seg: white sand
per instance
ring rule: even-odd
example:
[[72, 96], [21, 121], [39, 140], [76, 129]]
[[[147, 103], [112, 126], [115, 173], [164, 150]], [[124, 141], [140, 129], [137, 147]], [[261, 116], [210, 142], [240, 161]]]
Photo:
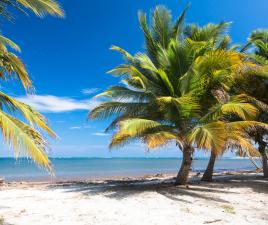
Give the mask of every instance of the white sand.
[[268, 225], [268, 181], [260, 177], [253, 174], [240, 176], [230, 176], [227, 180], [223, 178], [219, 177], [217, 182], [210, 184], [190, 184], [189, 187], [173, 187], [172, 185], [154, 184], [161, 180], [160, 178], [156, 181], [147, 181], [143, 184], [139, 181], [135, 181], [131, 184], [128, 182], [88, 183], [74, 183], [50, 185], [46, 184], [37, 184], [23, 183], [25, 184], [11, 183], [0, 188], [0, 224], [29, 225], [46, 225], [50, 224], [73, 225], [164, 225], [219, 224], [234, 224], [238, 225], [255, 224], [259, 225], [264, 224]]

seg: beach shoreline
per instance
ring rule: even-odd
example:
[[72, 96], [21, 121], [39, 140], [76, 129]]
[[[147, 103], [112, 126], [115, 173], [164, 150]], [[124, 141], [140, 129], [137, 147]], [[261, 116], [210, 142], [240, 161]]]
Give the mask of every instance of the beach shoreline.
[[200, 182], [200, 173], [197, 179], [196, 173], [191, 173], [191, 178], [189, 184], [182, 186], [174, 186], [174, 174], [157, 174], [153, 176], [131, 177], [123, 177], [115, 179], [74, 181], [42, 182], [5, 182], [0, 188], [0, 218], [4, 224], [24, 225], [29, 224], [37, 224], [84, 225], [88, 224], [93, 225], [110, 225], [154, 224], [158, 225], [162, 224], [169, 225], [183, 224], [187, 225], [198, 224], [268, 224], [268, 215], [266, 211], [268, 204], [268, 179], [264, 179], [261, 174], [253, 171], [245, 171], [241, 172], [228, 172], [216, 174], [214, 182], [210, 183]]
[[[78, 182], [84, 183], [91, 182], [122, 181], [133, 181], [156, 180], [154, 179], [163, 180], [169, 180], [172, 182], [175, 178], [177, 174], [173, 172], [167, 173], [155, 173], [151, 172], [151, 173], [135, 175], [120, 175], [98, 176], [94, 176], [96, 177], [90, 176], [76, 176], [78, 177], [70, 176], [58, 176], [60, 177], [54, 176], [49, 177], [51, 178], [45, 177], [36, 177], [32, 179], [28, 179], [20, 178], [19, 177], [14, 180], [10, 179], [5, 179], [3, 176], [1, 179], [3, 184], [25, 184], [29, 183], [30, 184], [54, 184]], [[214, 178], [221, 176], [235, 175], [250, 174], [257, 174], [262, 171], [254, 170], [248, 170], [245, 169], [241, 170], [231, 170], [215, 171], [213, 174]], [[204, 171], [190, 171], [189, 176], [189, 181], [190, 183], [194, 182], [198, 182], [201, 178]]]

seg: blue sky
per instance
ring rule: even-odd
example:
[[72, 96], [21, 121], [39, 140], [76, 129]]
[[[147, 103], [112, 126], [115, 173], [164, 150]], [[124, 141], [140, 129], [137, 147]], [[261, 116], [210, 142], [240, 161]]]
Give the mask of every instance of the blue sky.
[[[62, 0], [61, 4], [66, 12], [66, 19], [48, 17], [41, 19], [31, 15], [26, 17], [20, 14], [16, 14], [16, 20], [15, 24], [3, 22], [1, 32], [19, 44], [22, 49], [21, 57], [25, 63], [36, 88], [36, 96], [26, 97], [22, 89], [13, 83], [4, 84], [2, 88], [7, 92], [31, 104], [44, 113], [49, 120], [49, 123], [58, 134], [59, 140], [49, 140], [51, 147], [50, 156], [88, 156], [101, 157], [122, 156], [135, 157], [150, 156], [154, 157], [161, 156], [180, 156], [179, 150], [172, 146], [149, 153], [138, 143], [134, 143], [121, 149], [110, 152], [107, 148], [110, 136], [102, 133], [108, 123], [104, 121], [86, 121], [88, 111], [96, 104], [96, 100], [92, 99], [95, 94], [116, 83], [116, 79], [104, 73], [123, 61], [121, 57], [108, 49], [113, 44], [119, 45], [132, 53], [143, 50], [143, 38], [137, 19], [137, 11], [142, 10], [149, 13], [152, 8], [159, 4], [164, 5], [171, 9], [174, 17], [178, 16], [188, 1], [180, 0], [153, 1], [139, 0], [75, 0]], [[192, 0], [186, 21], [190, 23], [194, 22], [203, 25], [210, 22], [232, 21], [230, 32], [235, 43], [243, 43], [251, 31], [258, 28], [268, 28], [267, 14], [268, 10], [268, 0], [235, 0]], [[11, 151], [6, 150], [1, 152], [2, 156], [12, 155]]]

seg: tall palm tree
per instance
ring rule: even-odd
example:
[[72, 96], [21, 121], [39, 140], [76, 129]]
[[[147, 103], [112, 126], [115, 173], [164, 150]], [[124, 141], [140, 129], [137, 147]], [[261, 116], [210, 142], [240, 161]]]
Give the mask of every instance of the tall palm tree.
[[[237, 81], [240, 83], [239, 87], [236, 87], [236, 91], [239, 91], [243, 93], [246, 93], [254, 97], [254, 102], [257, 102], [261, 109], [261, 112], [256, 120], [257, 121], [268, 123], [268, 95], [267, 91], [268, 87], [268, 30], [257, 30], [253, 31], [248, 39], [248, 43], [240, 50], [243, 52], [249, 50], [248, 53], [253, 62], [257, 64], [264, 69], [256, 71], [251, 71]], [[258, 130], [250, 134], [254, 137], [254, 141], [258, 144], [258, 149], [261, 156], [262, 160], [263, 173], [264, 177], [268, 177], [267, 149], [268, 143], [267, 136], [268, 134], [266, 130], [262, 129], [258, 129]]]
[[[0, 94], [0, 127], [3, 138], [10, 147], [12, 147], [15, 153], [15, 157], [24, 156], [31, 157], [34, 162], [52, 172], [52, 166], [46, 154], [48, 148], [48, 144], [42, 134], [45, 132], [52, 137], [56, 137], [55, 133], [48, 126], [45, 117], [28, 105], [25, 104], [8, 95], [1, 91]], [[19, 46], [9, 39], [1, 35], [0, 36], [0, 79], [3, 81], [7, 81], [11, 79], [16, 79], [20, 82], [27, 93], [33, 90], [33, 86], [29, 76], [23, 63], [13, 51], [20, 51]], [[36, 15], [41, 16], [48, 14], [60, 16], [63, 16], [63, 12], [58, 4], [52, 0], [0, 0], [0, 15], [7, 19], [12, 19], [12, 16], [10, 12], [10, 6], [24, 12], [23, 10], [27, 9], [35, 13]]]
[[[115, 129], [116, 132], [111, 141], [110, 147], [120, 146], [136, 139], [144, 141], [150, 149], [165, 144], [170, 141], [175, 141], [183, 153], [183, 160], [176, 180], [176, 184], [186, 184], [192, 161], [196, 137], [193, 133], [190, 139], [188, 134], [203, 123], [199, 120], [208, 113], [216, 100], [212, 93], [214, 87], [225, 89], [229, 86], [229, 82], [235, 70], [244, 64], [245, 57], [232, 51], [225, 51], [220, 48], [220, 44], [215, 48], [216, 43], [223, 43], [223, 39], [212, 40], [208, 41], [193, 40], [195, 36], [191, 37], [184, 34], [182, 25], [178, 26], [178, 22], [173, 25], [170, 21], [171, 17], [169, 11], [162, 7], [157, 7], [152, 15], [152, 29], [147, 27], [145, 14], [139, 14], [139, 20], [145, 36], [147, 54], [139, 53], [134, 56], [119, 47], [113, 46], [112, 49], [119, 51], [124, 57], [126, 62], [109, 72], [114, 75], [120, 77], [125, 86], [112, 86], [98, 97], [106, 97], [106, 101], [98, 106], [89, 113], [92, 119], [114, 117], [113, 121], [106, 130]], [[252, 109], [244, 102], [240, 102], [237, 108], [225, 106], [226, 112], [245, 114]], [[221, 34], [228, 24], [213, 25], [216, 34]], [[185, 10], [177, 21], [181, 21], [185, 14]], [[213, 129], [216, 123], [211, 127], [206, 127]]]
[[[209, 24], [203, 27], [199, 27], [196, 25], [191, 25], [193, 24], [187, 26], [184, 32], [186, 36], [196, 41], [205, 41], [213, 43], [213, 49], [220, 49], [225, 51], [229, 50], [233, 51], [238, 49], [241, 46], [235, 45], [231, 46], [231, 38], [227, 35], [225, 31], [229, 24], [227, 23], [220, 23], [219, 25]], [[227, 103], [229, 107], [238, 103], [230, 101], [232, 99], [227, 91], [223, 89], [218, 90], [216, 86], [212, 93], [216, 100], [217, 107], [226, 107]], [[210, 156], [208, 164], [201, 181], [212, 181], [212, 176], [215, 162], [217, 157], [223, 153], [225, 149], [221, 149], [220, 151], [216, 151], [213, 149], [209, 149], [210, 152]], [[253, 151], [251, 147], [251, 154], [256, 153], [256, 151]], [[250, 153], [244, 148], [243, 150], [248, 154]], [[226, 139], [226, 148], [228, 143]], [[239, 118], [239, 115], [237, 119], [243, 119], [243, 118]], [[239, 149], [241, 153], [241, 148], [239, 148]], [[244, 118], [245, 119], [249, 118]]]

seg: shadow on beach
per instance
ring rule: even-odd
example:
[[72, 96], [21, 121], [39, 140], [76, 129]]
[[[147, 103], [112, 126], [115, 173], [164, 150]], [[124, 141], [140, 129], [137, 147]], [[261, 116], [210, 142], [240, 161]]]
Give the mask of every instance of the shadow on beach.
[[226, 203], [229, 201], [213, 196], [213, 193], [232, 193], [236, 194], [235, 188], [248, 188], [257, 193], [268, 193], [268, 179], [264, 179], [261, 175], [255, 174], [240, 174], [238, 175], [224, 175], [215, 176], [214, 181], [211, 183], [201, 182], [199, 177], [193, 177], [190, 181], [188, 185], [182, 186], [174, 186], [174, 178], [167, 178], [163, 177], [151, 178], [130, 179], [124, 180], [109, 180], [98, 182], [66, 182], [49, 185], [48, 188], [55, 189], [63, 189], [67, 192], [78, 192], [86, 196], [99, 195], [103, 195], [109, 198], [114, 198], [119, 200], [146, 192], [156, 192], [172, 200], [190, 203], [192, 202], [182, 199], [183, 196], [187, 196], [199, 199], [202, 199], [219, 202]]

